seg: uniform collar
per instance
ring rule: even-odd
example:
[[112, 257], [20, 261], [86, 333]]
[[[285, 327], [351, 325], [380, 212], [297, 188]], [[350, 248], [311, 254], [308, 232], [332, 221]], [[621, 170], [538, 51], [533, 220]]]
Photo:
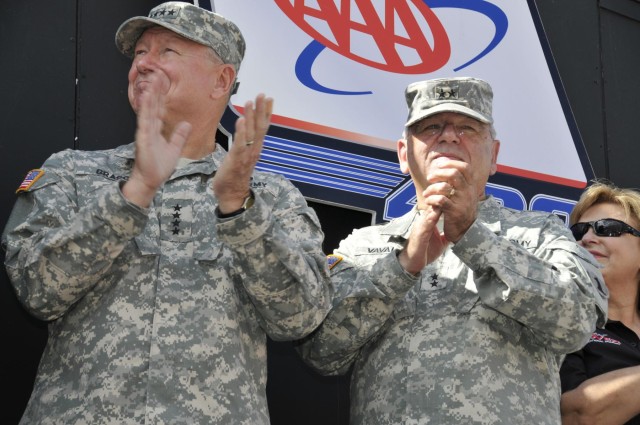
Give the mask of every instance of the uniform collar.
[[[179, 177], [185, 175], [199, 173], [208, 175], [213, 173], [218, 169], [227, 153], [227, 151], [220, 145], [216, 143], [216, 149], [210, 154], [198, 160], [192, 162], [186, 166], [175, 171], [171, 178]], [[131, 143], [129, 144], [120, 146], [114, 149], [114, 156], [130, 160], [135, 159], [135, 143]]]

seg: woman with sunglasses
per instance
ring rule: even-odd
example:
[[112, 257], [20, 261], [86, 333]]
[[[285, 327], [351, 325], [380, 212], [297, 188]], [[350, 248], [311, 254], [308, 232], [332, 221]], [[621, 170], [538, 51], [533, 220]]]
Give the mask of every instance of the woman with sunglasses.
[[613, 425], [618, 424], [640, 424], [640, 312], [639, 308], [640, 256], [640, 191], [619, 188], [607, 182], [596, 182], [585, 190], [570, 215], [571, 229], [578, 243], [590, 252], [602, 265], [602, 273], [610, 293], [608, 304], [608, 321], [604, 329], [596, 329], [591, 339], [582, 350], [568, 355], [562, 365], [560, 373], [562, 384], [561, 408], [563, 425], [584, 423]]

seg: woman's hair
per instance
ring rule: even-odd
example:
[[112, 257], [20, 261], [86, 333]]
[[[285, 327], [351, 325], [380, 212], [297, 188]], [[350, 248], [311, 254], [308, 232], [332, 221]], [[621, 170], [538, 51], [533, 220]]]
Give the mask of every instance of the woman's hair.
[[628, 188], [620, 188], [608, 181], [604, 180], [595, 180], [594, 183], [585, 189], [570, 215], [570, 225], [574, 224], [578, 221], [585, 211], [596, 204], [607, 203], [618, 205], [624, 209], [626, 218], [633, 221], [629, 224], [635, 227], [640, 226], [640, 191]]

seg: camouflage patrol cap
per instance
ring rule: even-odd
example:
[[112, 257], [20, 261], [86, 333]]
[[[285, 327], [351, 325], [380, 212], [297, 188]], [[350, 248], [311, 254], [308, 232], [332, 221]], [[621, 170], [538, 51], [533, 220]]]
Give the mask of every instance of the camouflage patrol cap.
[[469, 77], [459, 77], [455, 78], [445, 78], [422, 81], [410, 84], [405, 91], [405, 96], [409, 111], [407, 121], [405, 125], [407, 127], [427, 117], [443, 112], [452, 112], [466, 115], [488, 124], [493, 123], [492, 112], [492, 102], [493, 94], [491, 86], [485, 81]]
[[245, 52], [245, 41], [238, 27], [232, 22], [220, 15], [186, 2], [171, 1], [161, 4], [151, 10], [148, 17], [140, 16], [131, 18], [122, 23], [116, 33], [115, 42], [119, 50], [128, 57], [133, 57], [135, 45], [142, 34], [146, 29], [157, 25], [168, 29], [190, 40], [212, 48], [224, 63], [233, 65], [238, 72]]

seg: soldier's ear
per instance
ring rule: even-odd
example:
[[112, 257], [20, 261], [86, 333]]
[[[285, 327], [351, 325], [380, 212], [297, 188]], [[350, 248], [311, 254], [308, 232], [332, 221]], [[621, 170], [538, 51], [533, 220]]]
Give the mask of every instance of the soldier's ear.
[[234, 66], [227, 64], [221, 64], [216, 71], [215, 79], [216, 78], [213, 90], [211, 94], [211, 98], [227, 97], [234, 93], [237, 89], [236, 80], [236, 72]]
[[400, 168], [403, 173], [408, 174], [409, 172], [408, 156], [409, 142], [406, 138], [400, 138], [397, 142], [397, 152]]

